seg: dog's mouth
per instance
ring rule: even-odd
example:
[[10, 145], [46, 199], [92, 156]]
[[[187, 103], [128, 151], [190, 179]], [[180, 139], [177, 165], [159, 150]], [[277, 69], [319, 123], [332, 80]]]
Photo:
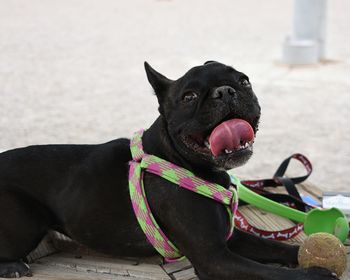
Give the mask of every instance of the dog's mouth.
[[210, 130], [206, 132], [190, 135], [182, 136], [183, 143], [189, 148], [198, 153], [216, 158], [225, 157], [242, 153], [245, 151], [252, 151], [252, 146], [254, 142], [255, 134], [253, 127], [248, 121], [238, 118], [234, 118], [223, 121]]

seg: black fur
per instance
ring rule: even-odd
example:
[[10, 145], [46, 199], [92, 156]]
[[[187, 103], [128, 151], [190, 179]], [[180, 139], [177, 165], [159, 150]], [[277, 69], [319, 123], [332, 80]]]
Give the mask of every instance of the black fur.
[[[0, 155], [0, 277], [12, 277], [28, 274], [21, 261], [29, 252], [35, 248], [49, 229], [54, 229], [99, 252], [117, 256], [148, 256], [156, 254], [138, 224], [130, 202], [128, 186], [128, 163], [131, 159], [128, 139], [118, 139], [101, 145], [52, 145], [32, 146], [5, 152]], [[214, 158], [209, 154], [200, 152], [193, 143], [193, 138], [203, 140], [217, 124], [227, 119], [242, 118], [249, 122], [256, 132], [260, 115], [260, 107], [246, 75], [226, 65], [211, 61], [202, 66], [194, 67], [178, 80], [173, 81], [160, 74], [145, 63], [147, 75], [159, 101], [160, 116], [144, 134], [143, 141], [145, 151], [187, 168], [199, 176], [228, 188], [229, 178], [225, 170], [242, 164], [248, 160], [252, 153], [250, 149]], [[181, 188], [157, 176], [145, 174], [145, 187], [150, 206], [155, 217], [168, 236], [193, 264], [201, 280], [256, 279], [269, 279], [318, 280], [337, 279], [327, 270], [315, 268], [306, 270], [269, 266], [264, 263], [277, 262], [287, 265], [296, 265], [298, 247], [260, 239], [237, 230], [227, 243], [225, 239], [228, 228], [228, 217], [223, 205]], [[216, 89], [221, 86], [230, 86], [235, 92], [217, 94]]]

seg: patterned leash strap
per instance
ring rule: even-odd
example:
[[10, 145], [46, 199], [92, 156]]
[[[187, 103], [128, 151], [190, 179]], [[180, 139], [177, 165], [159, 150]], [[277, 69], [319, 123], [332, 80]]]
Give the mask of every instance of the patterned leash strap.
[[[295, 208], [301, 211], [307, 211], [315, 207], [308, 204], [303, 201], [295, 185], [304, 181], [312, 174], [312, 165], [308, 158], [301, 154], [297, 153], [285, 159], [278, 168], [272, 179], [254, 180], [247, 180], [240, 182], [247, 187], [265, 197], [273, 200], [277, 202], [286, 204], [290, 207]], [[284, 241], [293, 238], [303, 231], [303, 223], [299, 223], [292, 227], [283, 230], [273, 231], [269, 231], [260, 229], [251, 225], [241, 212], [237, 211], [235, 218], [235, 224], [237, 228], [263, 238]], [[306, 175], [293, 178], [286, 177], [285, 173], [292, 159], [299, 161], [304, 167], [306, 171]], [[284, 186], [289, 194], [288, 195], [282, 194], [272, 193], [265, 190], [266, 187], [277, 187]], [[232, 181], [236, 180], [233, 176]]]
[[229, 217], [230, 224], [227, 239], [231, 238], [234, 227], [234, 216], [237, 210], [238, 204], [238, 194], [233, 186], [227, 189], [217, 184], [212, 183], [195, 176], [192, 172], [153, 155], [144, 154], [142, 143], [142, 136], [143, 132], [142, 130], [134, 134], [130, 142], [130, 147], [133, 160], [129, 162], [130, 167], [129, 172], [129, 183], [130, 195], [134, 211], [138, 221], [148, 240], [158, 252], [164, 257], [167, 262], [177, 261], [184, 258], [181, 253], [160, 228], [152, 214], [146, 198], [143, 181], [144, 171], [157, 175], [181, 187], [214, 200], [226, 206]]

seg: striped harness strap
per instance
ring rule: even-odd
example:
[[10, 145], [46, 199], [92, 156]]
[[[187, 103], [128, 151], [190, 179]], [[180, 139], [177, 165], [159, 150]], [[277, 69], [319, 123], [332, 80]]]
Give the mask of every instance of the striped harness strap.
[[151, 212], [145, 193], [143, 179], [145, 171], [159, 176], [181, 187], [199, 194], [225, 205], [229, 214], [230, 228], [227, 239], [231, 237], [234, 227], [234, 216], [236, 212], [238, 204], [238, 194], [233, 186], [227, 189], [217, 184], [212, 183], [195, 176], [192, 172], [160, 158], [156, 156], [145, 154], [143, 150], [142, 141], [143, 130], [136, 132], [130, 142], [130, 147], [132, 159], [129, 163], [129, 190], [133, 208], [138, 222], [148, 240], [158, 252], [168, 262], [173, 262], [185, 258], [172, 242], [171, 242], [160, 228]]

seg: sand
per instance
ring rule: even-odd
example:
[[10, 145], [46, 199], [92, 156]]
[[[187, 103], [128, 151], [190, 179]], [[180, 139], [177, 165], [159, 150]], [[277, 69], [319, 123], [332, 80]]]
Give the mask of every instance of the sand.
[[[232, 65], [249, 76], [262, 107], [262, 116], [260, 130], [256, 139], [254, 157], [243, 167], [234, 172], [242, 177], [257, 178], [271, 177], [279, 164], [284, 158], [296, 152], [304, 153], [314, 164], [314, 172], [310, 180], [322, 186], [326, 190], [350, 191], [350, 104], [350, 50], [349, 46], [350, 30], [350, 2], [346, 0], [329, 1], [327, 36], [327, 56], [331, 61], [313, 66], [290, 68], [280, 63], [282, 43], [291, 30], [293, 1], [270, 0], [266, 1], [250, 0], [246, 1], [218, 0], [157, 1], [153, 0], [122, 1], [60, 0], [42, 1], [36, 0], [24, 1], [14, 0], [1, 2], [0, 14], [0, 151], [33, 144], [56, 143], [100, 143], [123, 136], [130, 136], [133, 131], [150, 125], [157, 115], [156, 99], [146, 79], [143, 67], [143, 60], [149, 61], [153, 67], [173, 79], [177, 78], [191, 67], [209, 60], [216, 60]], [[303, 174], [296, 163], [289, 173]]]

